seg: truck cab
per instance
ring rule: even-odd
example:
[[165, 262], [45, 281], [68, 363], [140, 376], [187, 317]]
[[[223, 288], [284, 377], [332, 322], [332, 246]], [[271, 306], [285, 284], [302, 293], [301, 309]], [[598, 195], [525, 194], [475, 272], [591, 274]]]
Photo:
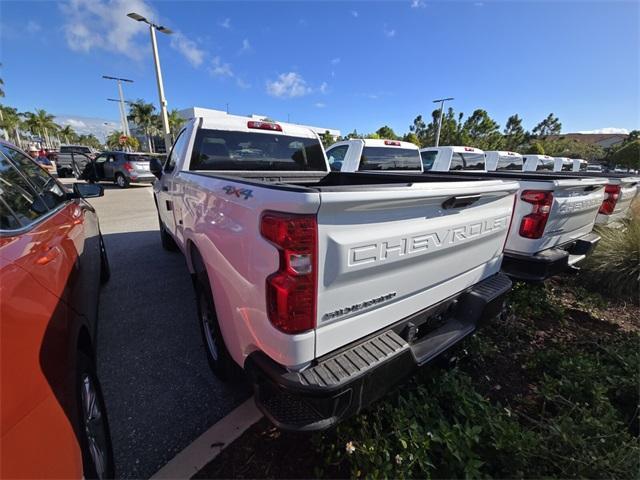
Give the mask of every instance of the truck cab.
[[326, 152], [330, 166], [332, 171], [353, 172], [391, 172], [395, 171], [404, 173], [423, 172], [420, 158], [419, 149], [414, 143], [384, 139], [351, 139], [333, 144]]
[[556, 163], [554, 158], [550, 156], [546, 155], [541, 155], [527, 154], [523, 156], [524, 167], [523, 171], [528, 172], [553, 172], [555, 169]]
[[487, 171], [523, 171], [523, 167], [524, 163], [522, 155], [518, 153], [509, 151], [487, 151], [485, 153], [486, 167]]
[[483, 150], [477, 148], [464, 146], [444, 146], [442, 147], [429, 147], [421, 149], [420, 152], [424, 171], [438, 171], [442, 172], [451, 171], [471, 171], [482, 172], [486, 171], [485, 156]]

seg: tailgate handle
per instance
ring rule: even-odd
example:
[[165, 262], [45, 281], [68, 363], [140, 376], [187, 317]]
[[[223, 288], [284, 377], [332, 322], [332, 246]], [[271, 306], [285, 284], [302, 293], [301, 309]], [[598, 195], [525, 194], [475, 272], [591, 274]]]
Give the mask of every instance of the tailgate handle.
[[465, 196], [453, 196], [446, 200], [442, 204], [442, 208], [444, 209], [461, 208], [469, 206], [477, 202], [481, 197], [480, 195], [467, 195]]

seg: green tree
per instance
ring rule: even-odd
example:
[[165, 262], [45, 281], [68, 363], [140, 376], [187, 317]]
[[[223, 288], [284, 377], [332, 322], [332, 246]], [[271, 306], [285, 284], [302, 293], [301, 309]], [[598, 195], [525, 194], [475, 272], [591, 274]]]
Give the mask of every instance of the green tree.
[[329, 147], [331, 145], [336, 142], [335, 141], [333, 136], [327, 129], [321, 136], [321, 140], [325, 148]]
[[365, 135], [364, 138], [371, 139], [379, 139], [381, 138], [378, 134], [377, 132], [373, 132]]
[[427, 146], [426, 139], [426, 130], [427, 126], [422, 117], [422, 115], [418, 115], [413, 122], [409, 127], [410, 133], [413, 133], [418, 139], [420, 146]]
[[[1, 77], [0, 80], [0, 98], [1, 98], [5, 97], [4, 86], [4, 81]], [[0, 67], [2, 67], [2, 63], [0, 63]]]
[[418, 138], [416, 134], [412, 132], [409, 132], [404, 135], [402, 139], [403, 141], [413, 143], [419, 147], [421, 146]]
[[561, 133], [561, 129], [562, 125], [558, 118], [551, 112], [546, 118], [535, 126], [532, 131], [532, 134], [538, 138], [544, 139], [551, 135], [558, 135]]
[[66, 125], [60, 129], [58, 133], [60, 137], [62, 137], [63, 138], [66, 144], [75, 142], [78, 136], [77, 134], [70, 125]]
[[630, 131], [627, 137], [623, 140], [622, 145], [625, 145], [640, 139], [640, 130], [634, 130]]
[[526, 142], [526, 133], [522, 125], [522, 120], [516, 113], [507, 119], [506, 125], [504, 131], [504, 146], [507, 150], [516, 151]]
[[169, 127], [171, 134], [173, 142], [183, 125], [185, 121], [179, 114], [177, 109], [172, 109], [168, 114], [168, 119]]
[[51, 145], [50, 136], [59, 130], [59, 126], [54, 121], [54, 116], [43, 109], [36, 109], [35, 112], [24, 112], [22, 115], [25, 119], [23, 123], [26, 128], [31, 134], [41, 136], [47, 144]]
[[385, 125], [377, 130], [376, 133], [380, 138], [385, 139], [397, 140], [399, 138], [395, 133], [392, 128], [389, 127]]
[[78, 140], [77, 140], [79, 144], [89, 146], [93, 148], [98, 150], [102, 148], [102, 145], [98, 139], [92, 134], [83, 135], [85, 134], [78, 136]]
[[628, 143], [613, 154], [610, 158], [609, 163], [613, 165], [624, 167], [630, 169], [636, 170], [640, 169], [640, 140], [635, 140]]
[[531, 142], [526, 148], [524, 152], [526, 154], [540, 155], [544, 155], [545, 154], [545, 150], [541, 142], [535, 141]]
[[501, 147], [503, 139], [499, 131], [499, 124], [492, 119], [484, 109], [476, 109], [472, 114], [464, 123], [462, 128], [464, 144], [485, 150], [496, 150]]
[[20, 138], [19, 131], [22, 125], [22, 121], [19, 114], [15, 108], [3, 106], [0, 106], [0, 110], [2, 114], [2, 121], [0, 121], [0, 128], [4, 129], [12, 140], [18, 145], [20, 145]]
[[542, 140], [538, 141], [543, 147], [546, 154], [552, 156], [559, 156], [573, 158], [580, 158], [588, 160], [599, 160], [605, 157], [605, 152], [603, 148], [598, 145], [586, 143], [575, 139], [571, 139], [564, 137]]
[[153, 104], [144, 102], [142, 99], [139, 99], [130, 105], [128, 119], [131, 121], [143, 131], [146, 138], [149, 152], [153, 152], [153, 149], [151, 139], [152, 132], [157, 129], [157, 117], [155, 114], [155, 108]]

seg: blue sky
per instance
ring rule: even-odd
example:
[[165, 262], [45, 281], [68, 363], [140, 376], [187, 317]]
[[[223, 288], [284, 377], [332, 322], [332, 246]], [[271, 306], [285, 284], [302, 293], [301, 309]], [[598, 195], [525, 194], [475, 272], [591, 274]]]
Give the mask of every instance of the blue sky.
[[6, 96], [1, 102], [25, 110], [43, 108], [58, 115], [99, 118], [118, 121], [117, 105], [105, 99], [117, 96], [116, 85], [101, 78], [103, 74], [132, 78], [136, 83], [124, 86], [126, 98], [158, 102], [147, 29], [125, 16], [130, 11], [142, 12], [177, 32], [174, 36], [159, 35], [159, 47], [169, 109], [196, 106], [224, 109], [227, 103], [232, 114], [260, 113], [278, 119], [349, 131], [370, 132], [385, 124], [404, 134], [417, 114], [430, 115], [433, 99], [453, 95], [452, 107], [468, 115], [476, 108], [483, 108], [503, 126], [508, 116], [518, 112], [529, 129], [552, 111], [559, 116], [565, 132], [618, 128], [632, 130], [640, 127], [640, 56], [640, 2], [588, 1], [446, 1], [340, 2], [336, 1], [184, 2], [137, 0], [75, 0], [68, 2], [1, 1], [0, 6], [0, 76], [4, 79]]

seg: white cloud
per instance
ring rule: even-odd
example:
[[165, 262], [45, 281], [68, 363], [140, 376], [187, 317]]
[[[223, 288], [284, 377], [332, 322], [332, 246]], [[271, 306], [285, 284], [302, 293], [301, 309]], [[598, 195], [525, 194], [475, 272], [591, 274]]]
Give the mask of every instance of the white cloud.
[[604, 128], [585, 131], [581, 131], [575, 132], [582, 134], [628, 134], [629, 130], [625, 128], [609, 127]]
[[26, 27], [27, 32], [31, 34], [35, 34], [41, 30], [41, 25], [37, 22], [33, 20], [29, 20]]
[[213, 76], [220, 77], [227, 77], [232, 78], [235, 76], [229, 63], [223, 63], [220, 57], [217, 56], [212, 58], [210, 67], [209, 71]]
[[411, 3], [411, 8], [424, 8], [426, 5], [425, 1], [423, 0], [412, 0]]
[[317, 108], [322, 108], [326, 107], [326, 104], [322, 102], [318, 102], [313, 105]]
[[143, 43], [147, 31], [144, 25], [127, 17], [127, 13], [134, 11], [148, 18], [157, 18], [154, 9], [143, 0], [114, 0], [110, 1], [102, 0], [72, 0], [60, 6], [66, 22], [62, 26], [67, 44], [71, 50], [82, 52], [89, 52], [94, 49], [101, 49], [112, 52], [119, 53], [134, 59], [140, 59], [145, 48], [148, 48], [148, 41]]
[[231, 27], [231, 22], [230, 18], [226, 18], [221, 22], [219, 22], [219, 26], [223, 27], [221, 28], [230, 29]]
[[383, 29], [384, 35], [389, 38], [391, 38], [395, 37], [396, 33], [396, 30], [394, 29], [388, 29], [386, 25], [385, 25]]
[[341, 58], [340, 57], [336, 57], [331, 60], [331, 64], [334, 65], [336, 65], [340, 63], [341, 62]]
[[171, 41], [170, 43], [171, 47], [181, 53], [193, 67], [198, 67], [203, 63], [205, 55], [205, 51], [199, 48], [195, 42], [189, 39], [183, 34], [180, 32], [175, 32], [171, 37]]
[[324, 94], [328, 93], [328, 86], [327, 82], [323, 82], [320, 86], [319, 89], [320, 93]]
[[240, 52], [238, 53], [248, 53], [252, 51], [253, 49], [248, 39], [244, 38], [242, 42], [242, 46]]
[[240, 78], [236, 77], [236, 83], [239, 88], [246, 89], [250, 88], [251, 86], [252, 85]]
[[267, 81], [266, 88], [268, 94], [280, 98], [291, 98], [303, 96], [311, 93], [312, 89], [307, 84], [299, 73], [291, 72], [279, 74], [277, 80], [271, 81]]
[[353, 10], [352, 9], [351, 14], [354, 18], [358, 18], [359, 16], [359, 12], [355, 10]]
[[75, 129], [77, 129], [86, 128], [87, 126], [85, 122], [81, 120], [79, 120], [72, 118], [68, 118], [62, 122], [64, 126], [65, 125], [69, 125]]

